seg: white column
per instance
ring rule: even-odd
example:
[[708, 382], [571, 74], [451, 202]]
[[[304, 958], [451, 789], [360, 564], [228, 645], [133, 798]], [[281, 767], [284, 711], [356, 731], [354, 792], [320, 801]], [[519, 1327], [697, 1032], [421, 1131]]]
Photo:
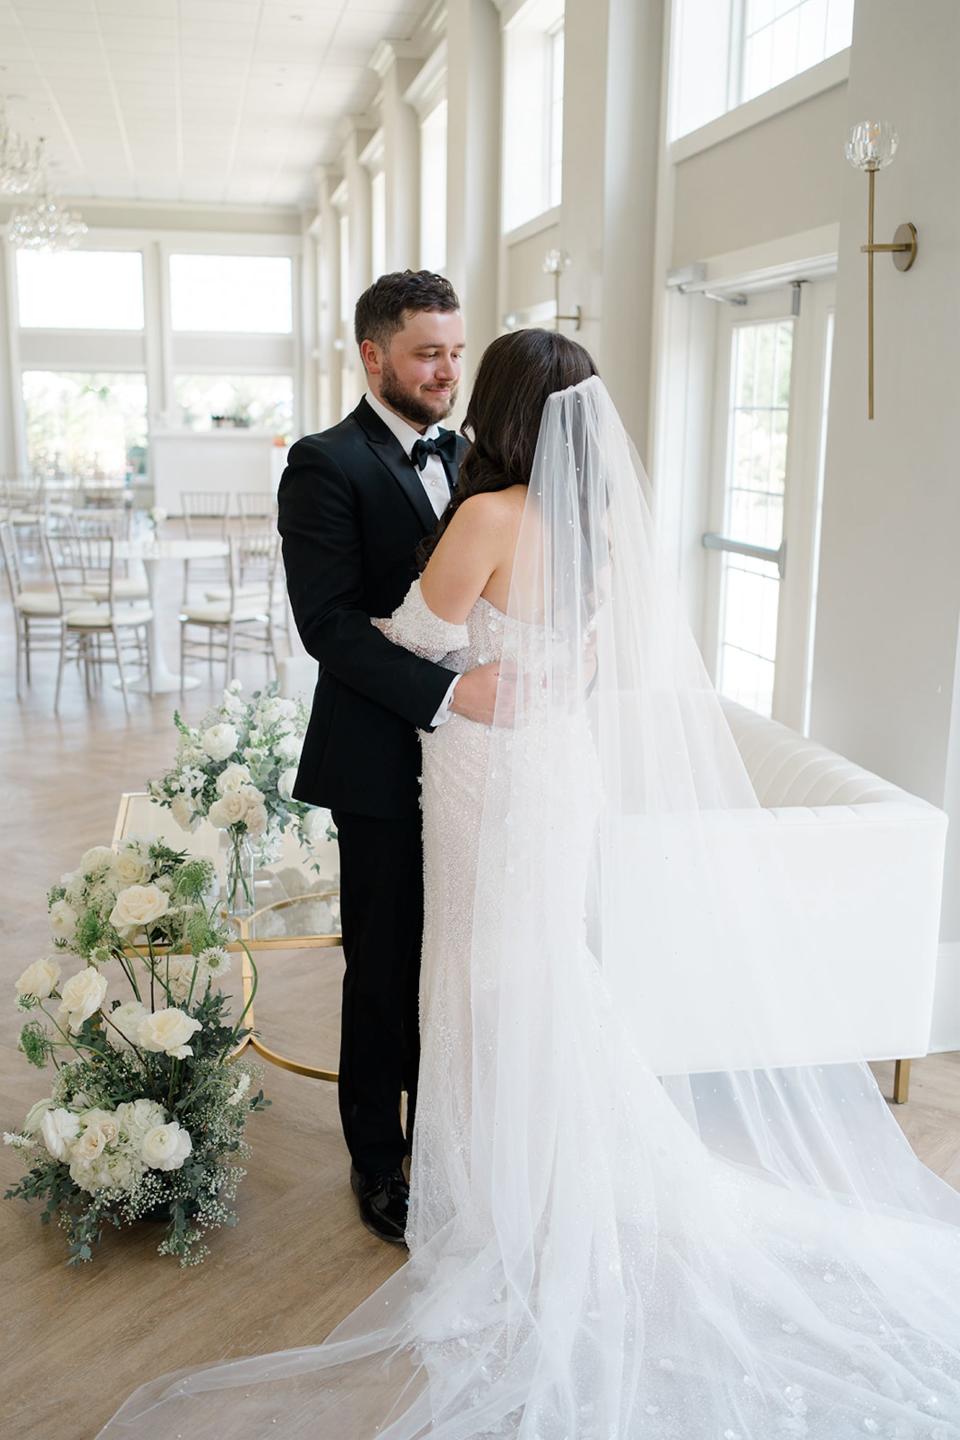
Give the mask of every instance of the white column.
[[461, 298], [466, 326], [468, 364], [461, 392], [464, 397], [484, 347], [498, 334], [497, 297], [497, 257], [499, 250], [499, 213], [501, 48], [499, 16], [491, 0], [447, 0], [447, 80], [448, 126], [447, 175], [448, 215], [447, 273]]
[[26, 473], [28, 468], [24, 428], [17, 324], [15, 251], [0, 233], [0, 476], [14, 476]]
[[328, 167], [317, 167], [315, 171], [317, 216], [313, 227], [316, 244], [317, 294], [316, 346], [317, 352], [318, 422], [321, 428], [326, 428], [341, 418], [341, 352], [334, 346], [339, 334], [340, 297], [339, 236], [339, 216], [331, 198], [341, 179], [339, 172]]
[[343, 174], [347, 189], [347, 211], [349, 219], [349, 243], [350, 247], [349, 270], [350, 291], [348, 300], [351, 308], [363, 291], [372, 283], [371, 262], [371, 221], [370, 174], [360, 160], [360, 155], [373, 133], [371, 129], [354, 126], [349, 132], [341, 156]]
[[318, 319], [319, 321], [317, 216], [304, 215], [301, 231], [302, 246], [298, 264], [299, 277], [295, 292], [298, 298], [300, 320], [297, 353], [297, 375], [298, 379], [296, 424], [300, 433], [314, 433], [320, 422]]
[[[603, 295], [598, 362], [625, 424], [646, 464], [650, 464], [648, 408], [651, 384], [657, 214], [663, 0], [609, 0], [609, 38], [605, 92], [603, 228], [604, 232]], [[573, 67], [566, 75], [576, 85], [577, 55], [568, 38], [565, 54]], [[568, 9], [584, 10], [584, 0], [568, 0]]]
[[372, 58], [371, 67], [380, 75], [382, 84], [378, 102], [384, 141], [384, 165], [386, 196], [386, 265], [388, 272], [417, 267], [419, 251], [419, 137], [417, 115], [403, 97], [421, 64], [409, 46], [398, 42], [381, 42]]

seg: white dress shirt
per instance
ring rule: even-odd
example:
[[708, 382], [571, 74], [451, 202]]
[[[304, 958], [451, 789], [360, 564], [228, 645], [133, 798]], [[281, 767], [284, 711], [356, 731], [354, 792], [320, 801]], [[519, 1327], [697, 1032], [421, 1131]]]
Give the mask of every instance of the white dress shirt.
[[[368, 391], [366, 398], [369, 405], [394, 435], [409, 458], [417, 439], [436, 439], [440, 433], [440, 425], [432, 424], [421, 434], [402, 417], [386, 407], [375, 395]], [[439, 519], [450, 500], [450, 490], [444, 465], [439, 455], [428, 455], [423, 469], [419, 471], [420, 480], [435, 513]]]
[[[440, 425], [432, 424], [421, 434], [402, 417], [386, 407], [372, 392], [367, 391], [366, 399], [371, 408], [396, 438], [409, 458], [417, 439], [436, 439], [440, 432]], [[444, 465], [438, 454], [428, 456], [419, 476], [425, 492], [438, 519], [446, 508], [450, 498], [450, 490]], [[445, 722], [449, 717], [451, 703], [456, 686], [460, 677], [458, 675], [452, 682], [432, 722], [435, 727]]]

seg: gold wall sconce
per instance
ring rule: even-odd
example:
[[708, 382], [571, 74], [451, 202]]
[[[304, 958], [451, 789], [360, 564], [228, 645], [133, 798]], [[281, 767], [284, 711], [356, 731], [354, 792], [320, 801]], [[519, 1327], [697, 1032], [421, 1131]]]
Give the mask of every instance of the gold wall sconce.
[[561, 320], [574, 322], [574, 328], [579, 331], [582, 323], [582, 309], [578, 304], [572, 314], [560, 314], [560, 275], [572, 264], [570, 255], [565, 251], [553, 248], [546, 253], [543, 263], [543, 273], [554, 276], [555, 308], [555, 329], [559, 330]]
[[889, 253], [897, 270], [906, 271], [912, 267], [918, 252], [918, 231], [912, 222], [901, 223], [895, 231], [893, 243], [874, 243], [875, 197], [875, 184], [877, 172], [891, 163], [898, 147], [898, 134], [890, 121], [861, 121], [852, 127], [845, 148], [846, 158], [853, 167], [868, 174], [868, 191], [867, 243], [859, 247], [867, 256], [867, 363], [868, 419], [874, 419], [874, 256], [879, 253]]

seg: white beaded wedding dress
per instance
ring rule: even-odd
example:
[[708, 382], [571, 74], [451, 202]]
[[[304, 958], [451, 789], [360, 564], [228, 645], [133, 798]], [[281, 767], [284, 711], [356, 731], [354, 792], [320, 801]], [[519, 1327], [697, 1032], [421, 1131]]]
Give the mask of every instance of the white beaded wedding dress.
[[[859, 1440], [868, 1435], [933, 1440], [960, 1438], [960, 1196], [916, 1160], [863, 1062], [814, 1063], [832, 1026], [855, 1055], [857, 1021], [821, 993], [787, 1014], [771, 959], [793, 916], [818, 898], [799, 893], [778, 849], [776, 826], [759, 807], [720, 707], [658, 562], [642, 474], [604, 386], [595, 378], [548, 400], [518, 546], [508, 615], [480, 597], [462, 627], [431, 614], [416, 583], [384, 630], [397, 643], [461, 670], [496, 658], [514, 682], [492, 729], [454, 717], [423, 740], [425, 923], [421, 1000], [422, 1060], [411, 1180], [410, 1261], [321, 1344], [166, 1377], [133, 1394], [103, 1436], [384, 1440]], [[660, 1042], [666, 973], [683, 996], [688, 1058], [672, 1070]], [[723, 1008], [724, 975], [750, 977], [754, 1005]]]

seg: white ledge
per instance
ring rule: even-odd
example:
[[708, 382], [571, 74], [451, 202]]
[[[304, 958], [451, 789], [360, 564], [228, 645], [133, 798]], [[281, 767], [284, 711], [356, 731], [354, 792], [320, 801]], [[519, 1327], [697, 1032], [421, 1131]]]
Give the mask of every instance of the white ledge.
[[556, 206], [549, 209], [504, 233], [502, 238], [505, 245], [511, 247], [557, 225], [562, 217], [562, 206]]

